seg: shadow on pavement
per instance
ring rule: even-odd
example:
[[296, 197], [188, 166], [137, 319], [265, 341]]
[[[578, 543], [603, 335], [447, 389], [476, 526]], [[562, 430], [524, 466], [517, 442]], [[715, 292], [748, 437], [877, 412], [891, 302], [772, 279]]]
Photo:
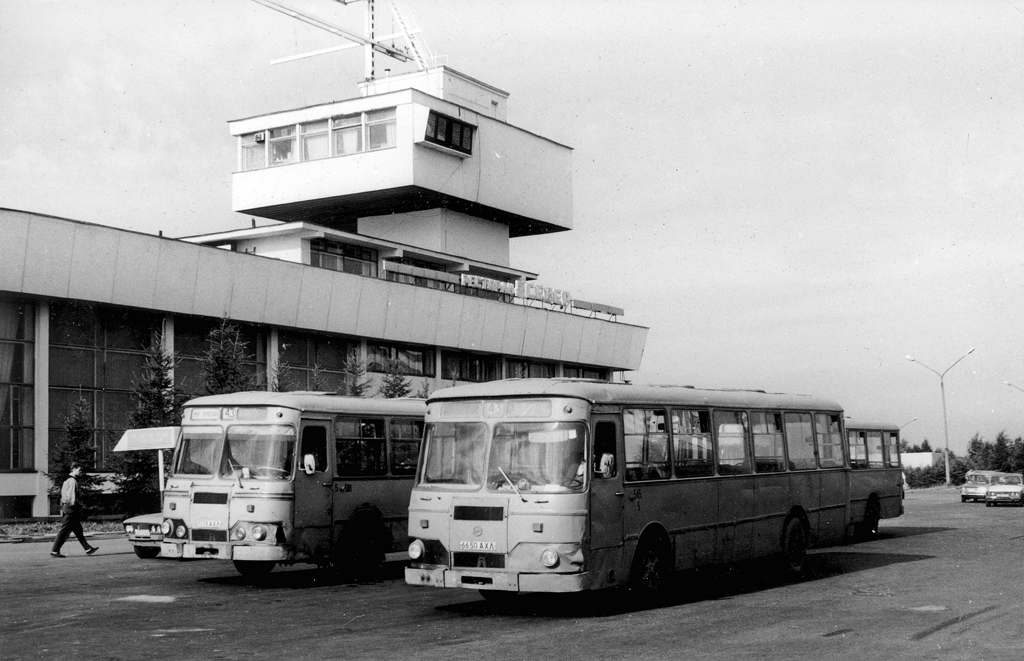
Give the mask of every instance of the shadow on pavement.
[[[198, 579], [199, 583], [215, 585], [258, 587], [262, 589], [295, 590], [343, 586], [372, 586], [391, 580], [404, 579], [404, 563], [386, 563], [375, 578], [363, 580], [353, 580], [342, 576], [335, 571], [304, 565], [296, 567], [277, 567], [267, 575], [259, 577], [245, 577], [235, 572], [231, 563], [224, 562], [225, 575]], [[207, 559], [200, 562], [212, 562]]]
[[555, 618], [560, 617], [604, 617], [705, 601], [730, 599], [739, 596], [887, 566], [932, 559], [932, 555], [850, 552], [827, 549], [810, 552], [804, 572], [797, 574], [773, 568], [769, 560], [730, 566], [680, 572], [673, 577], [671, 586], [664, 597], [650, 597], [627, 589], [616, 589], [568, 595], [521, 595], [496, 601], [480, 599], [441, 607], [436, 610], [467, 616], [491, 616], [497, 613]]

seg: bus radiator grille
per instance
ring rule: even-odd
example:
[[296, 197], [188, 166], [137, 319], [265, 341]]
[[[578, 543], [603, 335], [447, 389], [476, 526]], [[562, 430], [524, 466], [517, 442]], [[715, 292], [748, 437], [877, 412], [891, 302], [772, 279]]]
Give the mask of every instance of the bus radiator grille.
[[228, 495], [224, 493], [197, 492], [193, 494], [193, 503], [200, 504], [207, 504], [220, 505], [227, 504]]
[[454, 520], [485, 521], [500, 521], [504, 520], [504, 509], [500, 507], [472, 506], [454, 506]]
[[491, 568], [496, 569], [505, 567], [505, 554], [481, 553], [457, 552], [453, 554], [453, 567], [460, 567], [483, 568]]
[[228, 542], [227, 536], [228, 537], [227, 531], [221, 530], [201, 530], [192, 529], [192, 540], [195, 542]]

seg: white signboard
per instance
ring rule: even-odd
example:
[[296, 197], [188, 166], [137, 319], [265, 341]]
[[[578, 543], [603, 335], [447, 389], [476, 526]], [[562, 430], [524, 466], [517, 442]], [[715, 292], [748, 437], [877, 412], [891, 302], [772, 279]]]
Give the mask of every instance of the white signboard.
[[116, 452], [143, 450], [151, 450], [174, 449], [181, 428], [177, 426], [163, 427], [126, 430], [112, 451]]

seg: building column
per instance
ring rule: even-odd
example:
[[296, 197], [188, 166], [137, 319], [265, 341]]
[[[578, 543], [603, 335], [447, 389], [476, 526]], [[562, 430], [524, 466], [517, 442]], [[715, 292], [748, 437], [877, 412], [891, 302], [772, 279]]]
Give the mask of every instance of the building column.
[[35, 490], [32, 508], [32, 517], [49, 517], [49, 495], [50, 479], [46, 474], [49, 469], [49, 333], [50, 305], [47, 300], [35, 300], [34, 368], [33, 381], [34, 413], [33, 428], [34, 450], [34, 467], [36, 471]]

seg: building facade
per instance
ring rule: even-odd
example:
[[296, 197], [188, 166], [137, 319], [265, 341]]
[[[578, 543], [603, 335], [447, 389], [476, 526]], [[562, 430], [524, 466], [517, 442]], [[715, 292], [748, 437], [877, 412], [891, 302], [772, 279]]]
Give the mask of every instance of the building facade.
[[175, 383], [189, 394], [203, 394], [200, 365], [209, 331], [226, 319], [241, 329], [251, 351], [250, 368], [261, 386], [295, 390], [341, 386], [344, 357], [354, 351], [367, 366], [373, 394], [388, 363], [399, 365], [414, 393], [458, 384], [519, 376], [605, 378], [639, 368], [648, 329], [622, 322], [623, 309], [573, 298], [570, 292], [538, 284], [537, 275], [510, 266], [509, 243], [517, 237], [572, 229], [571, 149], [507, 123], [505, 93], [443, 66], [426, 71], [361, 83], [358, 98], [230, 122], [237, 148], [237, 169], [233, 178], [233, 207], [249, 226], [239, 230], [173, 239], [22, 211], [0, 209], [5, 238], [0, 244], [0, 518], [51, 515], [49, 462], [59, 444], [68, 408], [83, 399], [93, 414], [97, 470], [109, 469], [112, 450], [133, 407], [132, 386], [142, 375], [146, 354], [157, 342], [176, 355]]

